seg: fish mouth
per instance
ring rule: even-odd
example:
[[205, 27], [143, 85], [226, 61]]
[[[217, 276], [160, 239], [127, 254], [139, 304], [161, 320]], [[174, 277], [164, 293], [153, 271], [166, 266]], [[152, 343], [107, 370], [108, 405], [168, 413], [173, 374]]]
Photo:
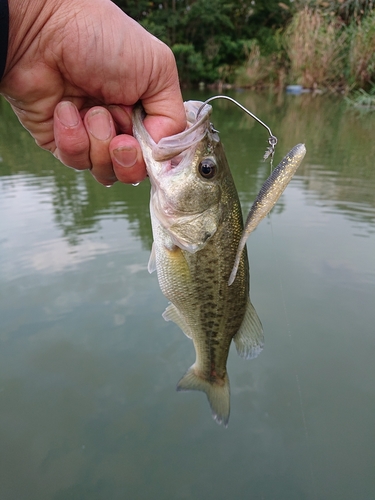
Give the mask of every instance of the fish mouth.
[[182, 132], [175, 135], [163, 138], [157, 143], [151, 143], [152, 152], [152, 156], [155, 161], [160, 162], [177, 158], [180, 154], [189, 149], [192, 149], [204, 139], [209, 129], [209, 117], [212, 111], [212, 107], [206, 104], [199, 114], [199, 118], [197, 119], [198, 112], [202, 107], [203, 103], [199, 101], [189, 101], [189, 108], [185, 102], [185, 108], [187, 119], [187, 128]]
[[197, 147], [204, 139], [211, 130], [209, 119], [212, 110], [211, 106], [200, 101], [189, 101], [188, 104], [184, 102], [187, 120], [187, 127], [184, 131], [172, 136], [162, 138], [158, 143], [155, 143], [145, 127], [143, 121], [145, 117], [145, 111], [140, 104], [133, 110], [133, 131], [134, 135], [140, 142], [146, 162], [148, 174], [157, 182], [157, 177], [181, 170], [191, 161]]
[[174, 169], [174, 168], [178, 167], [183, 159], [184, 155], [180, 154], [171, 159], [169, 163], [170, 163], [170, 169]]
[[164, 161], [163, 164], [163, 172], [167, 172], [178, 169], [178, 168], [185, 157], [186, 155], [182, 153], [181, 153], [168, 160]]
[[162, 173], [164, 174], [175, 173], [183, 170], [187, 166], [191, 164], [192, 156], [189, 151], [190, 150], [186, 150], [168, 160], [162, 162]]

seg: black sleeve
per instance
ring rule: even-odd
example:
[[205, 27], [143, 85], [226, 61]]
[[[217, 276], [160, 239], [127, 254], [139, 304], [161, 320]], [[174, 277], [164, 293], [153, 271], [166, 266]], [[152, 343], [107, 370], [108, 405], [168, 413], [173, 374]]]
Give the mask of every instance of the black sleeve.
[[9, 17], [8, 0], [0, 0], [0, 81], [2, 77], [5, 69], [7, 57], [8, 44], [9, 26]]

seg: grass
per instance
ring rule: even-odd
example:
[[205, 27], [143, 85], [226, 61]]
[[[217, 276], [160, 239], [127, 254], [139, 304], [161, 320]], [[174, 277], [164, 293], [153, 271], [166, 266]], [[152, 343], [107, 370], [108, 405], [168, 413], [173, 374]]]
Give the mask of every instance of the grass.
[[346, 32], [337, 20], [325, 16], [318, 10], [306, 6], [294, 15], [291, 22], [287, 28], [284, 36], [286, 49], [290, 62], [290, 68], [288, 79], [290, 83], [302, 85], [307, 88], [329, 87], [343, 80], [344, 58], [344, 53], [343, 49], [347, 36]]
[[375, 13], [374, 11], [365, 17], [358, 23], [354, 23], [351, 27], [352, 32], [348, 62], [349, 70], [349, 79], [352, 86], [365, 88], [369, 86], [375, 77]]
[[373, 87], [375, 80], [375, 12], [372, 0], [329, 0], [317, 2], [312, 0], [299, 5], [290, 22], [282, 32], [275, 32], [272, 37], [274, 48], [272, 53], [266, 52], [267, 41], [251, 40], [247, 47], [247, 61], [236, 70], [235, 85], [245, 87], [253, 87], [275, 86], [282, 89], [287, 84], [298, 84], [310, 89], [327, 89], [341, 92], [347, 94], [354, 91], [350, 99], [353, 104], [373, 109], [375, 97]]
[[360, 109], [364, 111], [371, 111], [375, 110], [375, 86], [368, 92], [364, 91], [366, 90], [360, 89], [354, 91], [350, 97], [346, 97], [346, 102], [351, 106]]
[[265, 57], [261, 55], [259, 43], [255, 40], [251, 40], [251, 41], [246, 48], [247, 55], [247, 59], [244, 65], [237, 71], [236, 80], [236, 84], [242, 87], [254, 87], [262, 83], [268, 79], [269, 73], [268, 63]]

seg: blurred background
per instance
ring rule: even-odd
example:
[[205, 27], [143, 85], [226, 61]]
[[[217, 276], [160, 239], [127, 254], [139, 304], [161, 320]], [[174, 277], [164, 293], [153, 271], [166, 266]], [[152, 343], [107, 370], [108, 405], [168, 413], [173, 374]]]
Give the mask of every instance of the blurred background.
[[375, 95], [374, 83], [375, 73], [375, 13], [373, 0], [286, 0], [282, 2], [275, 0], [243, 0], [232, 2], [225, 0], [168, 0], [157, 2], [146, 0], [118, 0], [114, 2], [152, 33], [170, 46], [175, 55], [182, 85], [186, 87], [198, 84], [222, 87], [263, 88], [281, 89], [288, 85], [300, 85], [306, 89], [328, 90], [346, 94], [358, 105], [374, 105]]

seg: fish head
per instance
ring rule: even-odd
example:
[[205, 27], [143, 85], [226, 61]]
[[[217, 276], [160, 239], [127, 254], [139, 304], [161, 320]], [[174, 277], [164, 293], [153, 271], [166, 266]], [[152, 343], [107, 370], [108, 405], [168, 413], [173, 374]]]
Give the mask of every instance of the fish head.
[[218, 134], [210, 122], [211, 107], [198, 101], [187, 101], [185, 105], [188, 127], [184, 132], [162, 139], [157, 145], [152, 139], [143, 125], [142, 111], [139, 107], [134, 113], [134, 134], [141, 146], [151, 184], [151, 198], [150, 203], [151, 217], [155, 217], [168, 235], [173, 245], [193, 253], [202, 248], [215, 233], [222, 219], [223, 186], [230, 172]]

